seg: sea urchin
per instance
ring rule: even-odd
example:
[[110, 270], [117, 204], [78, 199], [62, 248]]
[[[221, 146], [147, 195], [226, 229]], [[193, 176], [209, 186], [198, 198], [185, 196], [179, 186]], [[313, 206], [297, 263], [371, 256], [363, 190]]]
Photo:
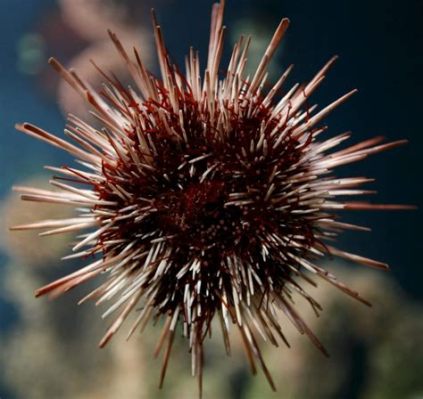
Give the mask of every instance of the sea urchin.
[[65, 134], [71, 141], [66, 141], [30, 124], [17, 125], [18, 130], [62, 149], [76, 157], [80, 167], [47, 167], [58, 174], [51, 182], [57, 190], [18, 187], [24, 200], [77, 206], [78, 216], [68, 219], [43, 221], [14, 227], [18, 229], [45, 229], [44, 235], [85, 230], [69, 258], [92, 259], [88, 265], [38, 290], [36, 295], [59, 295], [88, 280], [105, 274], [107, 280], [81, 300], [95, 299], [97, 304], [114, 300], [105, 315], [118, 311], [118, 315], [99, 345], [104, 346], [134, 309], [138, 313], [129, 335], [152, 319], [165, 319], [157, 350], [165, 349], [161, 380], [162, 384], [177, 327], [189, 341], [193, 374], [198, 376], [201, 391], [204, 339], [211, 331], [213, 318], [219, 319], [225, 347], [229, 354], [229, 328], [234, 323], [240, 332], [250, 366], [254, 373], [258, 360], [272, 386], [272, 379], [263, 361], [257, 338], [258, 334], [276, 346], [280, 340], [286, 342], [279, 321], [280, 311], [324, 353], [324, 348], [295, 310], [291, 293], [300, 293], [318, 313], [320, 305], [306, 293], [299, 281], [314, 284], [309, 272], [326, 280], [354, 298], [366, 303], [360, 296], [316, 264], [315, 260], [329, 254], [385, 270], [386, 264], [337, 249], [325, 243], [342, 230], [366, 230], [362, 227], [340, 222], [334, 214], [337, 210], [404, 209], [399, 205], [378, 205], [340, 200], [336, 198], [370, 193], [359, 187], [370, 180], [362, 177], [337, 178], [331, 173], [335, 167], [358, 161], [372, 154], [404, 144], [404, 140], [381, 144], [382, 138], [373, 138], [340, 150], [332, 150], [350, 137], [347, 132], [328, 139], [320, 139], [327, 126], [319, 125], [323, 118], [355, 92], [351, 91], [318, 112], [305, 102], [320, 84], [336, 57], [332, 58], [307, 84], [296, 85], [280, 96], [281, 88], [291, 69], [287, 70], [270, 90], [264, 91], [268, 65], [289, 24], [287, 18], [281, 21], [253, 76], [244, 75], [250, 39], [242, 38], [235, 44], [224, 78], [219, 76], [224, 34], [223, 1], [213, 6], [207, 64], [204, 76], [200, 77], [199, 56], [192, 48], [187, 58], [184, 75], [170, 60], [160, 29], [153, 14], [155, 38], [161, 74], [160, 79], [147, 70], [137, 50], [130, 56], [113, 32], [109, 35], [125, 62], [138, 90], [127, 87], [95, 65], [106, 81], [102, 92], [96, 92], [72, 70], [67, 70], [54, 59], [49, 62], [86, 101], [99, 123], [93, 127], [71, 114]]

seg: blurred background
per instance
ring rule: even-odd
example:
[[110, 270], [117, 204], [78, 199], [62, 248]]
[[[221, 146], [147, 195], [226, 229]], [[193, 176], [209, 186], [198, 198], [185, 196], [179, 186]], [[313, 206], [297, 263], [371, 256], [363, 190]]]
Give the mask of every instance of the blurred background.
[[[17, 133], [13, 127], [16, 122], [30, 121], [56, 134], [63, 131], [66, 113], [72, 112], [90, 119], [85, 107], [47, 65], [48, 57], [53, 55], [66, 65], [73, 67], [94, 85], [101, 85], [101, 79], [90, 65], [89, 59], [125, 79], [125, 70], [105, 35], [107, 27], [114, 30], [128, 46], [136, 45], [152, 70], [158, 70], [153, 50], [149, 8], [156, 8], [172, 57], [181, 64], [190, 44], [199, 49], [204, 61], [207, 48], [211, 0], [0, 0], [0, 216], [0, 399], [75, 398], [80, 399], [197, 398], [196, 382], [190, 377], [185, 342], [176, 345], [163, 391], [157, 389], [161, 361], [153, 358], [151, 349], [159, 329], [152, 327], [143, 335], [126, 342], [120, 333], [106, 349], [98, 350], [97, 344], [108, 324], [100, 319], [101, 311], [90, 304], [78, 307], [75, 302], [91, 289], [87, 285], [53, 302], [32, 297], [36, 288], [74, 269], [79, 265], [57, 261], [68, 250], [70, 237], [40, 239], [34, 233], [7, 232], [9, 225], [66, 214], [67, 210], [21, 203], [11, 191], [11, 185], [24, 183], [42, 186], [48, 178], [43, 171], [42, 165], [59, 165], [72, 161], [55, 149]], [[286, 330], [293, 348], [268, 349], [264, 351], [278, 388], [278, 393], [271, 392], [262, 374], [254, 378], [248, 373], [238, 338], [234, 333], [234, 354], [226, 359], [219, 337], [212, 339], [207, 349], [204, 398], [363, 399], [423, 399], [423, 357], [422, 212], [407, 212], [345, 214], [345, 220], [372, 227], [372, 233], [346, 234], [340, 238], [342, 248], [390, 263], [391, 271], [387, 274], [367, 270], [360, 266], [330, 262], [325, 265], [374, 304], [372, 309], [365, 308], [323, 283], [313, 293], [326, 310], [318, 320], [300, 303], [304, 315], [331, 353], [329, 360], [322, 357], [305, 338], [291, 332], [287, 322]], [[355, 87], [360, 92], [327, 119], [332, 135], [352, 129], [354, 141], [359, 141], [377, 135], [384, 135], [390, 140], [408, 138], [411, 144], [340, 170], [340, 174], [377, 178], [372, 187], [379, 191], [377, 202], [422, 205], [423, 129], [422, 125], [423, 1], [366, 0], [231, 0], [227, 6], [226, 23], [228, 27], [226, 54], [241, 33], [254, 35], [249, 62], [253, 68], [282, 16], [289, 16], [292, 24], [271, 68], [274, 79], [291, 63], [296, 64], [289, 83], [306, 81], [335, 53], [341, 57], [313, 100], [322, 106]]]

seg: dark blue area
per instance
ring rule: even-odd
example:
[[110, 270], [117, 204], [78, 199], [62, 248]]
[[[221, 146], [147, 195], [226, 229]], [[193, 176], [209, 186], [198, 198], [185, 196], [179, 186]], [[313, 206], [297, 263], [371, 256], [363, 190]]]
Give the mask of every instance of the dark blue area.
[[17, 48], [19, 41], [24, 34], [32, 32], [37, 20], [46, 10], [56, 3], [52, 0], [2, 0], [1, 3], [3, 11], [0, 16], [1, 33], [0, 38], [0, 52], [1, 56], [0, 65], [0, 133], [1, 137], [0, 156], [0, 195], [4, 196], [9, 190], [11, 185], [18, 179], [22, 179], [34, 174], [34, 165], [41, 165], [48, 160], [52, 162], [58, 161], [61, 157], [60, 153], [35, 140], [29, 140], [14, 129], [16, 122], [31, 121], [53, 131], [59, 132], [63, 130], [63, 120], [55, 104], [51, 103], [44, 97], [40, 96], [35, 80], [30, 76], [22, 74], [17, 68]]
[[[316, 96], [318, 104], [324, 104], [355, 86], [360, 92], [328, 118], [331, 134], [352, 129], [354, 140], [361, 140], [380, 134], [391, 140], [406, 138], [410, 141], [409, 145], [344, 168], [345, 173], [375, 177], [377, 182], [373, 185], [380, 193], [372, 201], [383, 203], [409, 203], [422, 206], [422, 158], [423, 138], [421, 124], [421, 102], [423, 58], [422, 48], [423, 32], [420, 21], [423, 11], [423, 3], [419, 1], [408, 1], [402, 4], [392, 0], [360, 1], [294, 1], [278, 2], [268, 0], [254, 8], [273, 25], [281, 13], [290, 17], [292, 21], [285, 54], [288, 59], [299, 66], [300, 76], [309, 76], [320, 63], [333, 54], [340, 54], [339, 61]], [[350, 250], [387, 261], [392, 267], [392, 272], [407, 292], [422, 299], [420, 258], [422, 215], [421, 209], [413, 212], [389, 212], [346, 215], [351, 221], [368, 225], [374, 230], [371, 234], [354, 234], [341, 238], [341, 244]]]
[[14, 304], [9, 302], [9, 300], [5, 298], [0, 296], [0, 312], [2, 324], [1, 327], [1, 333], [7, 333], [20, 319], [18, 310]]

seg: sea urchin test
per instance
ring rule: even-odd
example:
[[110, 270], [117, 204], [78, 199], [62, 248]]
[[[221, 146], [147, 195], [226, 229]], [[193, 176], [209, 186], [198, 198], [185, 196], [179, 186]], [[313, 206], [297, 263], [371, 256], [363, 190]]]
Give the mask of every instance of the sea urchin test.
[[80, 301], [94, 300], [96, 304], [109, 303], [105, 316], [115, 314], [115, 318], [99, 345], [104, 347], [130, 314], [136, 312], [135, 321], [129, 329], [129, 336], [153, 319], [164, 321], [156, 352], [163, 351], [162, 384], [176, 333], [186, 337], [192, 358], [192, 372], [198, 379], [201, 393], [204, 343], [214, 325], [221, 331], [223, 344], [229, 354], [231, 326], [239, 331], [252, 372], [259, 364], [273, 389], [274, 385], [259, 348], [259, 338], [270, 344], [287, 343], [281, 324], [284, 316], [325, 354], [325, 349], [295, 309], [292, 294], [302, 295], [317, 313], [322, 309], [306, 291], [306, 285], [315, 285], [314, 276], [325, 280], [359, 301], [368, 303], [333, 275], [315, 263], [324, 256], [335, 256], [380, 269], [388, 268], [386, 264], [333, 247], [333, 238], [343, 230], [367, 230], [362, 227], [339, 221], [338, 212], [343, 210], [406, 209], [401, 205], [381, 205], [352, 201], [347, 198], [371, 193], [361, 187], [372, 179], [361, 177], [334, 177], [334, 168], [359, 161], [371, 155], [403, 144], [404, 140], [387, 143], [378, 137], [337, 149], [350, 137], [348, 133], [330, 136], [322, 120], [356, 91], [351, 91], [322, 109], [307, 106], [308, 99], [322, 82], [336, 57], [332, 58], [308, 83], [295, 85], [287, 91], [283, 87], [291, 67], [267, 91], [267, 67], [286, 31], [290, 21], [282, 19], [254, 73], [247, 77], [245, 70], [250, 38], [241, 37], [234, 47], [226, 69], [222, 72], [221, 60], [225, 32], [222, 2], [213, 5], [206, 71], [200, 72], [199, 54], [191, 49], [185, 61], [185, 74], [173, 64], [165, 46], [161, 29], [153, 14], [155, 39], [161, 75], [157, 77], [146, 69], [139, 51], [126, 50], [113, 32], [109, 33], [135, 84], [128, 88], [95, 65], [105, 82], [104, 89], [98, 93], [74, 71], [65, 69], [55, 58], [49, 62], [84, 100], [99, 122], [94, 126], [73, 115], [69, 116], [65, 140], [29, 123], [18, 125], [18, 130], [66, 151], [77, 159], [75, 166], [47, 167], [57, 175], [50, 181], [55, 190], [17, 187], [24, 200], [73, 206], [77, 211], [75, 217], [16, 226], [15, 229], [41, 229], [43, 235], [78, 232], [77, 241], [67, 259], [81, 258], [87, 265], [39, 289], [36, 294], [57, 296], [91, 279], [107, 278]]

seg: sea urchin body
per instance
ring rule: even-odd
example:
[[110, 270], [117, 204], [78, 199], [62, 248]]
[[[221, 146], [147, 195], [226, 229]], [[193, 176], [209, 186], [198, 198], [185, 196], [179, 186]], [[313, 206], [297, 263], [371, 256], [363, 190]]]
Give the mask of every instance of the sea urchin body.
[[290, 22], [282, 20], [253, 76], [245, 76], [244, 72], [250, 40], [242, 37], [235, 45], [224, 78], [218, 75], [223, 45], [223, 2], [213, 6], [210, 40], [206, 70], [201, 78], [198, 54], [192, 49], [186, 59], [185, 74], [172, 64], [164, 44], [160, 27], [154, 18], [154, 27], [161, 77], [157, 78], [145, 68], [137, 49], [131, 57], [112, 32], [110, 36], [126, 64], [138, 90], [127, 88], [96, 66], [106, 81], [103, 92], [97, 93], [73, 71], [68, 71], [52, 58], [51, 64], [91, 107], [101, 127], [93, 127], [71, 114], [65, 134], [71, 139], [66, 141], [30, 124], [18, 125], [19, 130], [64, 150], [77, 158], [81, 167], [48, 167], [59, 174], [50, 182], [57, 190], [18, 187], [23, 199], [75, 206], [79, 214], [71, 219], [45, 221], [15, 227], [19, 229], [44, 229], [43, 235], [85, 230], [68, 258], [92, 259], [88, 265], [38, 290], [37, 295], [60, 294], [103, 273], [108, 279], [82, 300], [95, 299], [97, 304], [115, 300], [106, 313], [120, 312], [99, 345], [104, 346], [133, 310], [138, 313], [129, 335], [153, 318], [164, 318], [164, 324], [157, 351], [164, 347], [163, 380], [175, 333], [178, 327], [189, 341], [193, 373], [199, 377], [200, 387], [203, 361], [203, 343], [214, 318], [219, 319], [225, 347], [229, 353], [229, 330], [232, 323], [238, 327], [252, 371], [258, 361], [272, 386], [272, 379], [263, 361], [257, 340], [258, 334], [274, 345], [286, 341], [278, 317], [280, 311], [324, 353], [323, 347], [295, 310], [291, 297], [293, 292], [300, 293], [318, 313], [320, 305], [308, 295], [300, 283], [314, 284], [309, 272], [326, 280], [354, 298], [366, 303], [360, 296], [316, 264], [315, 260], [329, 254], [377, 268], [386, 268], [385, 264], [337, 249], [325, 243], [344, 229], [360, 230], [364, 228], [339, 221], [333, 212], [345, 209], [395, 209], [404, 207], [344, 201], [337, 198], [370, 193], [360, 187], [370, 179], [359, 177], [337, 178], [331, 173], [335, 167], [361, 160], [374, 153], [401, 145], [403, 141], [382, 144], [379, 136], [337, 151], [332, 150], [350, 137], [348, 132], [325, 140], [320, 137], [327, 128], [319, 124], [325, 116], [354, 93], [350, 92], [318, 112], [305, 102], [323, 80], [335, 58], [329, 61], [308, 84], [295, 86], [280, 96], [281, 88], [291, 69], [287, 70], [270, 90], [264, 91], [267, 67]]

